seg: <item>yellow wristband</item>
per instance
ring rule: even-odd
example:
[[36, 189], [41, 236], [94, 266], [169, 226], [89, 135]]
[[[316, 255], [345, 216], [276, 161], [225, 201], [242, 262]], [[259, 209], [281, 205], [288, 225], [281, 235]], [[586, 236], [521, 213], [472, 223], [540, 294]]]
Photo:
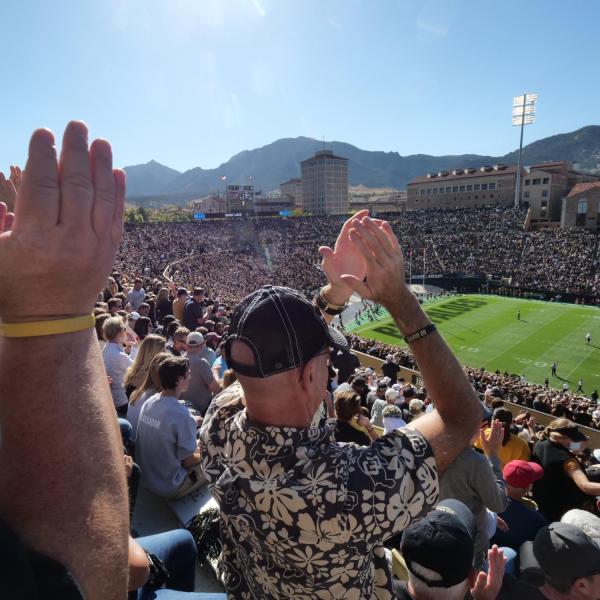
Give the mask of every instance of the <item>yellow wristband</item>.
[[16, 323], [0, 323], [0, 336], [11, 338], [32, 337], [54, 335], [78, 332], [95, 327], [95, 319], [94, 315], [87, 315], [83, 316], [53, 320]]

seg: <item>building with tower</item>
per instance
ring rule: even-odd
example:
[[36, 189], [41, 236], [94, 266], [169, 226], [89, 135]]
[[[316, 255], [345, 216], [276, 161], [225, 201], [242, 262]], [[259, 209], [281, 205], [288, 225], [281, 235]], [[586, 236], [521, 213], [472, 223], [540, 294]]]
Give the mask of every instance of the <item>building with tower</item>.
[[334, 155], [329, 149], [316, 152], [314, 156], [301, 162], [302, 208], [312, 214], [347, 214], [349, 210], [348, 185], [348, 159]]

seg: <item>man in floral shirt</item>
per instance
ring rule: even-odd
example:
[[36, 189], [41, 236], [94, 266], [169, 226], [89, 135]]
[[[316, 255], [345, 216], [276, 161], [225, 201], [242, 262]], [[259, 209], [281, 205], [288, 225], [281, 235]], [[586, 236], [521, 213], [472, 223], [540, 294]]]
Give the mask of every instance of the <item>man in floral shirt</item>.
[[[321, 311], [293, 289], [267, 286], [244, 299], [233, 312], [225, 351], [228, 364], [236, 373], [239, 380], [214, 399], [201, 428], [202, 466], [221, 511], [223, 549], [219, 567], [231, 599], [393, 599], [391, 573], [384, 554], [383, 541], [403, 530], [412, 520], [424, 516], [438, 501], [438, 476], [469, 441], [482, 417], [479, 402], [460, 366], [405, 284], [404, 261], [398, 243], [387, 222], [369, 219], [364, 212], [345, 222], [334, 249], [322, 247], [323, 269], [329, 281], [315, 300]], [[415, 420], [410, 427], [384, 435], [367, 447], [334, 442], [334, 421], [329, 421], [322, 427], [310, 428], [311, 420], [323, 401], [327, 383], [329, 350], [346, 348], [345, 339], [324, 320], [340, 312], [353, 291], [386, 307], [409, 342], [421, 368], [424, 381], [437, 410]]]

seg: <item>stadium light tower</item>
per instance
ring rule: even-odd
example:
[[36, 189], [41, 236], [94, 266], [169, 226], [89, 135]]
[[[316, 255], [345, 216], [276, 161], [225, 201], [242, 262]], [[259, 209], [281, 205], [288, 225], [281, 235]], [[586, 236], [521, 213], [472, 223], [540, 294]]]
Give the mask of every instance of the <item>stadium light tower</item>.
[[512, 122], [512, 126], [520, 126], [520, 141], [514, 201], [514, 206], [519, 207], [520, 201], [522, 156], [523, 136], [524, 126], [535, 123], [537, 97], [537, 93], [527, 93], [513, 97]]

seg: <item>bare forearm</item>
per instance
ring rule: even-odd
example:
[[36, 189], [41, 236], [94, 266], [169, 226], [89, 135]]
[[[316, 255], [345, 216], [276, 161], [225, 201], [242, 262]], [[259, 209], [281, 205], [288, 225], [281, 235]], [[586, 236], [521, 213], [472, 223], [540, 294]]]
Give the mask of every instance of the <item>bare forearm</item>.
[[201, 453], [199, 447], [193, 454], [183, 460], [181, 464], [185, 468], [190, 468], [201, 462]]
[[88, 598], [124, 598], [127, 582], [127, 551], [128, 513], [125, 476], [119, 431], [94, 330], [49, 337], [0, 340], [0, 421], [2, 425], [2, 444], [0, 452], [0, 514], [32, 547], [64, 564], [73, 574]]
[[[433, 402], [436, 409], [443, 419], [464, 422], [467, 428], [478, 423], [481, 411], [477, 396], [458, 361], [438, 332], [433, 332], [413, 343], [410, 348], [414, 355], [424, 382], [428, 395]], [[387, 307], [402, 334], [409, 335], [428, 325], [430, 321], [413, 294], [407, 289], [405, 294], [395, 305]]]

